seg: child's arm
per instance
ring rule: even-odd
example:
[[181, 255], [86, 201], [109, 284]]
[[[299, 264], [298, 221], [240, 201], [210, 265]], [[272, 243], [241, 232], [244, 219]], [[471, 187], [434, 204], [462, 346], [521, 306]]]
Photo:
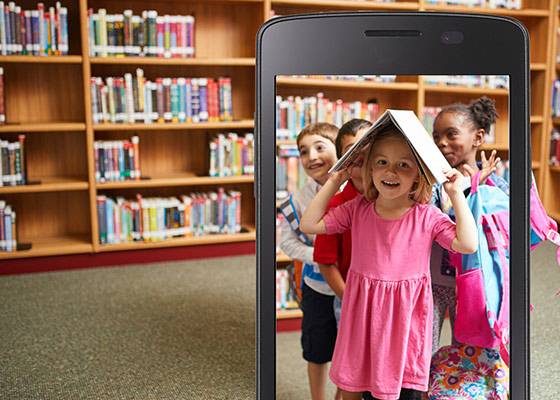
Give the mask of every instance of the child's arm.
[[329, 285], [330, 287], [341, 300], [342, 298], [345, 287], [345, 283], [338, 268], [335, 264], [328, 264], [318, 263], [321, 274]]
[[455, 213], [456, 227], [456, 237], [453, 239], [451, 247], [454, 251], [465, 254], [470, 254], [475, 252], [478, 247], [478, 234], [476, 225], [474, 218], [463, 193], [462, 181], [463, 177], [461, 173], [455, 169], [443, 172], [448, 179], [443, 185], [450, 198]]
[[328, 180], [318, 193], [315, 196], [304, 213], [300, 223], [300, 228], [304, 233], [313, 234], [323, 234], [327, 233], [326, 227], [323, 221], [323, 217], [329, 202], [337, 192], [341, 184], [350, 178], [350, 174], [348, 170], [345, 170], [331, 173]]

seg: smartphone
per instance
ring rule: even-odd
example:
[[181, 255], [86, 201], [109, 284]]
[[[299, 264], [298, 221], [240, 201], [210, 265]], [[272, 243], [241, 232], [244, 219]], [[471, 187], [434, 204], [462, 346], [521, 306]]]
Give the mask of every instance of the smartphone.
[[278, 293], [283, 283], [277, 279], [277, 271], [281, 266], [277, 259], [277, 229], [278, 201], [307, 182], [300, 166], [286, 177], [286, 163], [291, 155], [297, 158], [296, 136], [306, 124], [313, 122], [330, 122], [338, 127], [348, 119], [356, 117], [375, 122], [387, 109], [412, 110], [431, 135], [433, 117], [441, 107], [458, 102], [467, 104], [483, 95], [493, 100], [499, 117], [482, 147], [487, 155], [495, 148], [507, 167], [510, 202], [510, 216], [509, 261], [510, 295], [509, 368], [510, 399], [529, 399], [529, 327], [528, 323], [529, 303], [528, 269], [529, 265], [528, 209], [531, 172], [529, 85], [530, 70], [528, 31], [518, 20], [501, 16], [436, 12], [337, 12], [278, 17], [264, 23], [257, 35], [256, 135], [257, 159], [255, 194], [257, 202], [257, 399], [272, 399], [277, 395], [277, 359], [283, 355], [277, 353], [277, 330], [281, 321], [276, 318], [282, 310]]

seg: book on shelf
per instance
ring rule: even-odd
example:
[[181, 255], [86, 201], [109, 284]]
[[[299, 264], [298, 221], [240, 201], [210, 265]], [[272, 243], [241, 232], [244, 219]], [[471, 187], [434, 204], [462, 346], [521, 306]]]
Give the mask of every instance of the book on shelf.
[[18, 243], [17, 242], [16, 216], [16, 212], [11, 205], [8, 205], [5, 200], [0, 200], [0, 251], [8, 251], [6, 252], [16, 251]]
[[387, 109], [359, 140], [347, 151], [331, 169], [329, 172], [338, 171], [348, 168], [372, 141], [375, 137], [376, 133], [392, 127], [400, 132], [406, 140], [414, 156], [417, 161], [421, 172], [428, 185], [431, 186], [437, 182], [443, 183], [447, 180], [442, 171], [451, 167], [413, 111], [409, 110], [397, 110]]
[[18, 142], [10, 142], [6, 140], [0, 140], [0, 186], [8, 186], [25, 185], [27, 182], [27, 174], [25, 148], [25, 134], [18, 134]]
[[4, 79], [4, 71], [3, 67], [0, 67], [0, 125], [5, 125], [6, 123], [6, 119], [5, 100]]
[[210, 152], [209, 155], [210, 161], [209, 172], [209, 176], [214, 177], [220, 177], [250, 175], [254, 174], [254, 136], [251, 132], [241, 136], [234, 132], [226, 134], [218, 133], [210, 140], [209, 145]]
[[112, 244], [142, 241], [147, 242], [153, 242], [160, 241], [175, 237], [194, 237], [218, 234], [232, 234], [241, 232], [241, 192], [233, 190], [226, 191], [223, 187], [215, 191], [203, 193], [194, 193], [172, 197], [144, 197], [138, 193], [135, 199], [126, 199], [120, 195], [114, 198], [104, 195], [97, 195], [97, 203], [99, 238], [100, 244]]
[[560, 166], [560, 132], [557, 128], [553, 128], [551, 134], [550, 150], [549, 159], [549, 165], [556, 166]]
[[140, 180], [141, 176], [139, 156], [139, 136], [133, 136], [130, 141], [124, 140], [102, 140], [94, 142], [94, 152], [95, 174], [96, 182], [120, 181], [133, 180]]
[[288, 273], [286, 269], [278, 269], [276, 272], [276, 307], [277, 311], [286, 310], [294, 310], [299, 308], [296, 299], [297, 295], [289, 283], [289, 278]]
[[351, 119], [355, 118], [359, 118], [372, 121], [377, 119], [379, 107], [377, 103], [373, 101], [367, 103], [358, 101], [350, 102], [344, 102], [341, 100], [332, 101], [324, 97], [323, 93], [318, 93], [317, 96], [302, 97], [298, 96], [276, 97], [276, 131], [277, 139], [286, 140], [294, 140], [299, 132], [306, 126], [312, 123], [319, 122], [325, 122], [333, 124], [339, 127]]
[[294, 192], [306, 184], [309, 180], [299, 160], [299, 152], [296, 145], [287, 144], [278, 146], [276, 177], [277, 187], [276, 196], [278, 201], [279, 200], [286, 198], [289, 194]]
[[134, 15], [133, 10], [128, 9], [119, 14], [108, 14], [106, 8], [99, 8], [96, 14], [91, 7], [88, 12], [89, 53], [93, 57], [114, 57], [137, 56], [172, 58], [189, 58], [195, 55], [194, 37], [195, 19], [192, 15], [159, 15], [157, 10], [143, 10], [140, 15]]
[[233, 121], [232, 105], [231, 77], [209, 78], [181, 77], [176, 78], [158, 77], [151, 81], [146, 78], [142, 69], [138, 68], [135, 75], [126, 72], [123, 77], [108, 77], [104, 80], [100, 77], [91, 77], [90, 84], [91, 88], [93, 123], [166, 123], [177, 122], [181, 123], [216, 122]]
[[53, 56], [67, 55], [69, 50], [68, 31], [68, 9], [62, 6], [60, 2], [56, 2], [55, 6], [45, 7], [44, 3], [39, 2], [36, 9], [30, 10], [24, 10], [14, 2], [8, 2], [0, 1], [0, 55], [18, 55]]

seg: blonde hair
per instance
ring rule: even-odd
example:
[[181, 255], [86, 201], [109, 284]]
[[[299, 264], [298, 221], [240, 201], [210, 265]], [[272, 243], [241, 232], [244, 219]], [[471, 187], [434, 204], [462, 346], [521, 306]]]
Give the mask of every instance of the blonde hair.
[[305, 136], [312, 135], [318, 135], [328, 139], [334, 144], [338, 133], [338, 129], [335, 125], [328, 123], [320, 122], [318, 123], [312, 123], [303, 128], [298, 135], [296, 141], [298, 147], [299, 149], [300, 142]]
[[[366, 153], [362, 167], [362, 177], [364, 184], [363, 196], [370, 202], [377, 198], [379, 193], [377, 189], [374, 185], [371, 176], [371, 165], [373, 158], [372, 156], [375, 143], [381, 140], [389, 138], [398, 138], [407, 141], [398, 130], [392, 126], [389, 127], [377, 132], [366, 151]], [[419, 165], [417, 165], [418, 171], [418, 182], [413, 184], [412, 190], [409, 195], [410, 199], [418, 203], [425, 204], [429, 203], [432, 196], [432, 192], [431, 188], [426, 181], [422, 173]]]

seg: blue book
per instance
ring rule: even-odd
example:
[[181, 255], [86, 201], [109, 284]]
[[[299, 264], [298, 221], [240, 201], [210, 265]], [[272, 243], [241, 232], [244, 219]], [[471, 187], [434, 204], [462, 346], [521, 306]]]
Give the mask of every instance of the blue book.
[[106, 196], [101, 195], [97, 197], [98, 220], [99, 230], [99, 244], [107, 244], [107, 227], [106, 204]]
[[116, 243], [115, 242], [115, 232], [114, 228], [113, 221], [114, 208], [115, 204], [114, 200], [108, 197], [106, 199], [106, 215], [107, 227], [106, 225], [107, 233], [107, 243], [112, 244]]

